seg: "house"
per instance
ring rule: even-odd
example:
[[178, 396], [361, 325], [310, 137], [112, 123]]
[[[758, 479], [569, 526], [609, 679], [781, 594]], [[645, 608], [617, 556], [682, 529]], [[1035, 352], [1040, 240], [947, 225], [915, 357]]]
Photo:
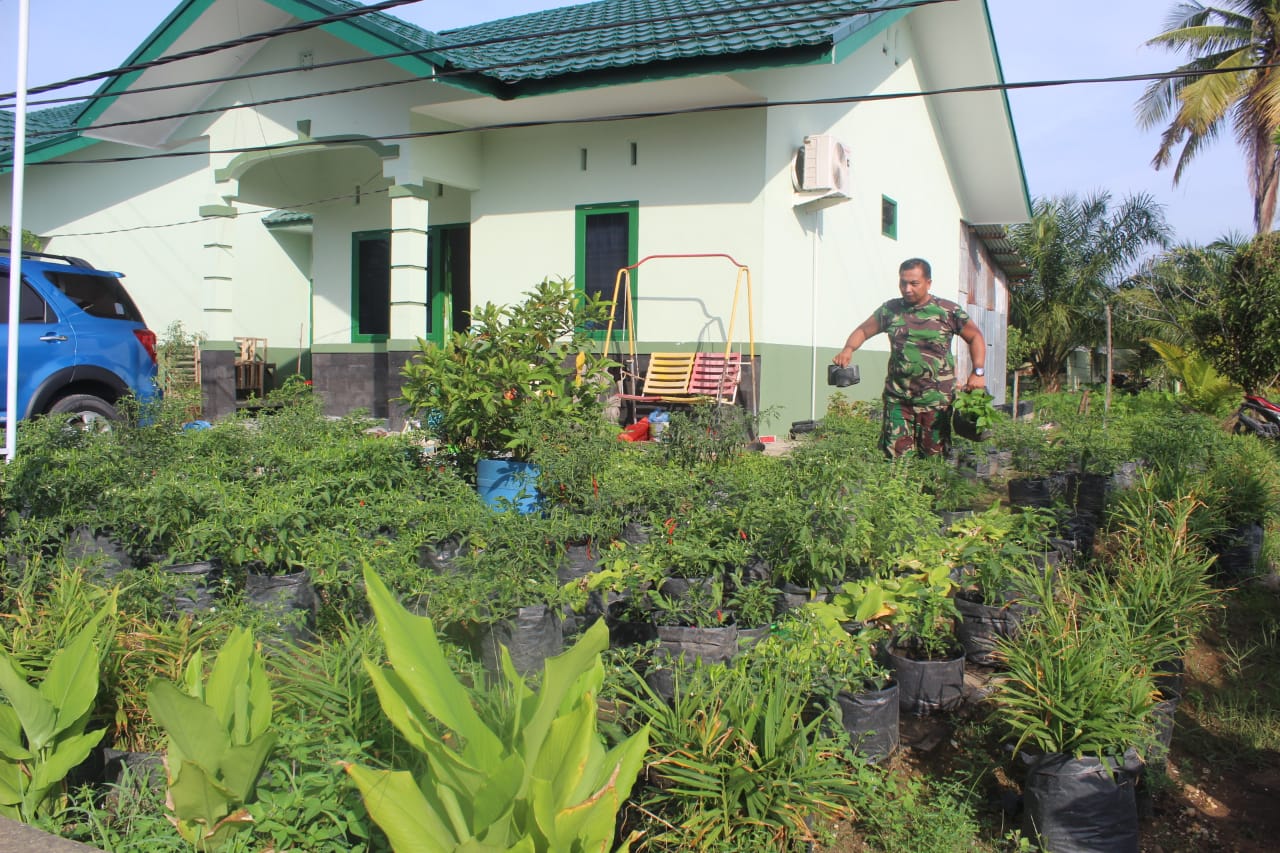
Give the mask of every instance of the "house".
[[[894, 0], [602, 0], [435, 34], [344, 0], [183, 0], [122, 66], [143, 65], [109, 81], [87, 102], [31, 115], [24, 224], [48, 241], [48, 251], [81, 256], [126, 274], [129, 288], [155, 329], [176, 321], [205, 337], [202, 353], [206, 412], [216, 415], [233, 408], [235, 337], [267, 338], [276, 381], [295, 369], [309, 374], [333, 414], [360, 407], [394, 419], [400, 367], [419, 346], [465, 326], [471, 304], [512, 302], [543, 277], [572, 277], [585, 289], [611, 295], [617, 270], [655, 253], [726, 253], [751, 270], [753, 315], [733, 317], [735, 269], [720, 258], [646, 263], [632, 279], [635, 333], [642, 351], [716, 350], [754, 336], [755, 373], [746, 390], [784, 423], [822, 413], [826, 401], [825, 366], [853, 326], [896, 291], [897, 265], [913, 255], [932, 261], [935, 293], [968, 305], [988, 336], [989, 387], [1002, 394], [1008, 273], [1016, 267], [1001, 226], [1030, 218], [1024, 176], [984, 0], [958, 0], [902, 7]], [[847, 391], [876, 398], [888, 358], [882, 336], [856, 354], [864, 381]], [[199, 48], [345, 13], [339, 20], [212, 52]], [[0, 194], [11, 193], [8, 158]], [[193, 58], [149, 64], [186, 51]]]

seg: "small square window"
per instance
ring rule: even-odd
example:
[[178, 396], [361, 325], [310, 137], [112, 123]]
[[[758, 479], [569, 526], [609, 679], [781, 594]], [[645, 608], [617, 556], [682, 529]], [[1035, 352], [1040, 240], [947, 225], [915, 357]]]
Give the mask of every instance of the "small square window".
[[897, 240], [898, 220], [897, 202], [890, 198], [882, 195], [882, 208], [881, 212], [882, 226], [882, 235]]

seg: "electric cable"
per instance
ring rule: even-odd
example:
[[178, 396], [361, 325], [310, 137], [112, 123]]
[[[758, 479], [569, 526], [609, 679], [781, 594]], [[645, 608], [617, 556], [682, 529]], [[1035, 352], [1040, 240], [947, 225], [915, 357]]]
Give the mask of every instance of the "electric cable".
[[[343, 200], [381, 194], [388, 192], [388, 188], [377, 188], [354, 193], [341, 194], [320, 199], [277, 207], [246, 206], [245, 210], [238, 210], [237, 213], [249, 216], [266, 213], [297, 210]], [[204, 223], [219, 217], [202, 216], [197, 218], [166, 223], [138, 225], [106, 230], [87, 232], [60, 233], [48, 236], [55, 237], [82, 237], [103, 236]]]
[[[98, 72], [28, 89], [28, 94], [37, 94], [108, 78], [114, 78], [130, 73], [206, 55], [276, 37], [312, 29], [332, 23], [383, 11], [395, 7], [420, 2], [422, 0], [385, 0], [376, 4], [293, 24], [174, 54], [161, 56], [155, 59], [120, 67], [109, 71]], [[0, 93], [0, 101], [6, 101], [16, 98], [17, 92]]]
[[[796, 6], [812, 6], [817, 0], [773, 0], [732, 9], [701, 10], [673, 15], [639, 18], [530, 33], [440, 44], [407, 50], [248, 73], [207, 78], [180, 83], [134, 88], [119, 92], [100, 92], [82, 96], [71, 96], [28, 101], [29, 106], [69, 103], [91, 103], [97, 100], [292, 73], [412, 57], [439, 51], [469, 49], [516, 42], [539, 40], [606, 30], [666, 23], [758, 11], [769, 11]], [[788, 18], [786, 24], [820, 22], [953, 2], [958, 0], [907, 0], [889, 5], [831, 12], [804, 18]], [[778, 21], [758, 23], [714, 32], [692, 33], [670, 39], [674, 41], [718, 35], [731, 35], [746, 30], [780, 26]], [[85, 82], [82, 77], [29, 89], [28, 93], [49, 91]], [[523, 64], [514, 62], [456, 70], [455, 74], [478, 73]], [[574, 55], [563, 54], [540, 57], [539, 62], [556, 61]], [[16, 97], [16, 93], [0, 93], [0, 106]], [[643, 44], [612, 45], [607, 51], [623, 50]], [[118, 69], [119, 75], [145, 66], [141, 64]], [[100, 72], [89, 79], [115, 76], [118, 72]], [[453, 32], [487, 25], [478, 25], [445, 32]]]
[[[334, 144], [347, 137], [353, 140], [375, 140], [384, 143], [488, 131], [603, 123], [710, 113], [793, 107], [839, 105], [990, 92], [1002, 92], [1081, 85], [1158, 81], [1205, 75], [1280, 68], [1280, 63], [1264, 63], [1255, 65], [1226, 69], [1181, 70], [1123, 75], [980, 84], [907, 92], [878, 93], [811, 99], [792, 99], [764, 102], [739, 102], [640, 112], [557, 119], [544, 119], [514, 122], [503, 122], [442, 130], [420, 131], [380, 135], [339, 135], [327, 140], [327, 144]], [[189, 151], [172, 151], [147, 154], [60, 161], [54, 160], [28, 163], [28, 168], [106, 164], [213, 155], [231, 155], [272, 151], [281, 152], [296, 148], [317, 145], [315, 141], [297, 140], [278, 144]]]
[[[414, 77], [363, 84], [311, 93], [295, 94], [269, 99], [238, 102], [230, 106], [212, 107], [114, 122], [96, 122], [90, 127], [96, 130], [169, 121], [256, 107], [426, 82], [434, 82], [529, 64], [529, 59], [447, 71]], [[738, 26], [723, 30], [707, 31], [565, 53], [537, 59], [537, 62], [563, 61], [656, 47], [699, 39], [738, 35], [750, 31], [777, 27], [777, 22], [764, 22]], [[56, 136], [88, 129], [74, 126], [27, 131], [28, 138]], [[845, 13], [837, 15], [827, 14], [811, 18], [789, 19], [789, 23], [810, 23], [847, 18]], [[956, 0], [916, 0], [911, 6], [928, 5]], [[149, 91], [168, 90], [179, 86], [152, 87]], [[13, 137], [0, 135], [0, 142]], [[242, 75], [234, 79], [246, 79], [252, 75]], [[334, 64], [345, 64], [346, 59]], [[322, 66], [311, 66], [309, 71]], [[801, 0], [809, 4], [813, 0]]]

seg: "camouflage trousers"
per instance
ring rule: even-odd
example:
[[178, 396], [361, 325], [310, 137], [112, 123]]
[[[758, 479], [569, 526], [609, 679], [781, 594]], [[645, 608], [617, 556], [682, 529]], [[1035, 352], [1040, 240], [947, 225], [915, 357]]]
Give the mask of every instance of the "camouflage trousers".
[[886, 396], [884, 400], [880, 446], [887, 458], [892, 459], [900, 457], [914, 449], [919, 456], [944, 455], [950, 445], [951, 431], [947, 408], [915, 406], [909, 402]]

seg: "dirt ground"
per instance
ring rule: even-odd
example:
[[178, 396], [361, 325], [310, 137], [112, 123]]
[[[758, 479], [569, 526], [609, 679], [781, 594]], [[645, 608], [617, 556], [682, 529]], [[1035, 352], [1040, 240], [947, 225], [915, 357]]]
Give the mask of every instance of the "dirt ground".
[[[1246, 750], [1202, 727], [1194, 703], [1184, 702], [1178, 709], [1166, 776], [1145, 778], [1138, 786], [1138, 800], [1142, 853], [1271, 853], [1280, 849], [1280, 752], [1273, 750]], [[972, 848], [976, 853], [1009, 849], [1001, 840], [1022, 822], [1017, 763], [983, 722], [987, 709], [981, 700], [991, 673], [971, 668], [968, 677], [971, 702], [953, 715], [935, 718], [904, 718], [901, 724], [902, 748], [889, 767], [895, 772], [935, 779], [957, 778], [969, 784], [976, 778], [981, 800], [977, 817], [984, 831]], [[1185, 688], [1188, 695], [1223, 689], [1228, 653], [1223, 637], [1212, 631], [1189, 655]], [[835, 840], [819, 849], [824, 853], [860, 853], [883, 849], [852, 824], [840, 824]]]

